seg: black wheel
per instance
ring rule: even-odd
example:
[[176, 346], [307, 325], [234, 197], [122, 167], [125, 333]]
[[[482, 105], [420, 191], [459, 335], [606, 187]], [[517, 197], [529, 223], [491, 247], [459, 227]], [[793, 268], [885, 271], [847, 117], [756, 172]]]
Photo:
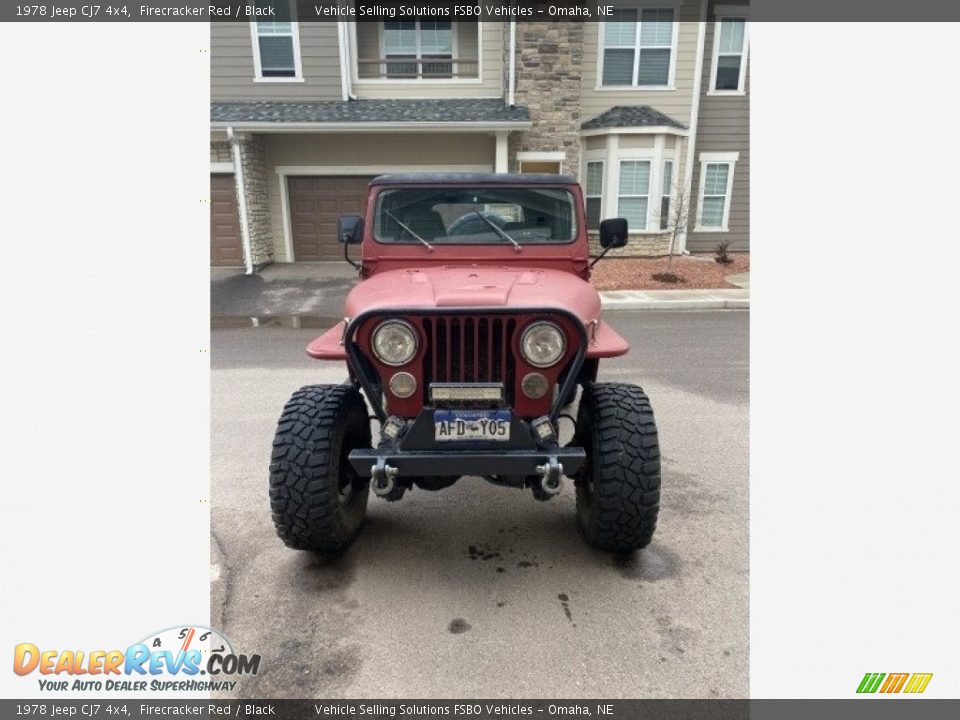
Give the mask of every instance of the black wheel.
[[576, 435], [572, 444], [584, 447], [587, 455], [586, 464], [581, 468], [576, 484], [578, 521], [589, 544], [600, 549], [618, 552], [626, 552], [645, 547], [650, 543], [655, 530], [659, 507], [661, 476], [658, 436], [652, 409], [648, 398], [640, 387], [625, 384], [598, 383], [585, 385], [579, 406]]
[[291, 548], [334, 553], [345, 549], [357, 535], [365, 516], [368, 497], [369, 479], [358, 476], [346, 458], [352, 449], [370, 447], [371, 435], [367, 407], [360, 392], [352, 385], [317, 385], [300, 388], [288, 401], [279, 420], [271, 458], [269, 488], [272, 516], [279, 537]]

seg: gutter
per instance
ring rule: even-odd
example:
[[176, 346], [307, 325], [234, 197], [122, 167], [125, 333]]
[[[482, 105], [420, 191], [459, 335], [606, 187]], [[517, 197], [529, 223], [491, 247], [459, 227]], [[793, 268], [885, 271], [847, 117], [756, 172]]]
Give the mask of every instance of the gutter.
[[699, 108], [701, 95], [703, 91], [702, 82], [707, 14], [707, 0], [700, 0], [700, 16], [693, 87], [694, 91], [691, 103], [691, 116], [685, 164], [685, 191], [687, 206], [687, 221], [683, 231], [679, 237], [679, 254], [688, 255], [686, 245], [689, 227], [692, 220], [690, 213], [693, 207], [692, 197], [693, 171], [695, 159], [695, 150], [698, 127]]
[[510, 25], [509, 47], [508, 94], [508, 105], [512, 108], [515, 104], [515, 60], [516, 38], [516, 21], [511, 16]]
[[251, 132], [308, 132], [312, 133], [325, 132], [409, 132], [441, 130], [452, 132], [472, 132], [506, 130], [524, 130], [532, 127], [532, 122], [528, 120], [519, 121], [471, 121], [387, 122], [285, 122], [281, 121], [267, 122], [249, 122], [245, 121], [233, 122], [211, 122], [210, 127], [214, 130], [234, 130]]
[[245, 186], [245, 180], [239, 143], [232, 126], [226, 126], [226, 133], [231, 146], [234, 168], [234, 174], [237, 194], [240, 219], [242, 244], [244, 257], [246, 275], [253, 275], [252, 253], [247, 208]]

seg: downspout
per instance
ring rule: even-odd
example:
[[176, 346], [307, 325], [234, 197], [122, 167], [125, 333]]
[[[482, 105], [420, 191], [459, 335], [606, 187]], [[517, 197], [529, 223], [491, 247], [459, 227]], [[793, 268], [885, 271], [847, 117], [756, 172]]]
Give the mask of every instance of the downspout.
[[341, 77], [341, 92], [343, 101], [349, 100], [349, 90], [347, 82], [347, 69], [345, 65], [345, 42], [344, 24], [342, 21], [337, 23], [338, 37], [338, 44], [339, 58]]
[[685, 194], [687, 205], [687, 221], [683, 230], [679, 237], [679, 253], [689, 255], [686, 246], [688, 231], [691, 221], [695, 222], [695, 218], [690, 216], [693, 208], [692, 193], [693, 175], [700, 100], [703, 89], [702, 82], [707, 14], [707, 0], [701, 0], [700, 7], [700, 16], [693, 87], [693, 95], [691, 103], [691, 113], [685, 165]]
[[349, 30], [346, 22], [342, 21], [338, 23], [338, 39], [340, 63], [342, 98], [344, 101], [355, 100], [357, 99], [352, 90], [351, 55], [349, 47]]
[[511, 18], [510, 23], [508, 74], [508, 105], [512, 108], [515, 104], [515, 57], [516, 35], [516, 23], [515, 19]]
[[245, 178], [244, 174], [240, 147], [232, 126], [228, 126], [226, 130], [228, 139], [230, 143], [234, 167], [234, 173], [238, 202], [242, 243], [245, 265], [245, 275], [253, 275], [253, 267], [249, 225], [246, 200]]

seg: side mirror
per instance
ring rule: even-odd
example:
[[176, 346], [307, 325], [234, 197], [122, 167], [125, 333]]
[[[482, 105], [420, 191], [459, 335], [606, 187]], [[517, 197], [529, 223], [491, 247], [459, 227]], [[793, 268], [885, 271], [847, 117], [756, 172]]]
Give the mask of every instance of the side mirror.
[[609, 249], [624, 247], [628, 241], [628, 221], [624, 218], [605, 219], [600, 223], [599, 234], [599, 242], [602, 248]]
[[358, 215], [349, 214], [340, 216], [338, 223], [338, 241], [344, 245], [357, 244], [362, 241], [363, 231], [363, 218]]

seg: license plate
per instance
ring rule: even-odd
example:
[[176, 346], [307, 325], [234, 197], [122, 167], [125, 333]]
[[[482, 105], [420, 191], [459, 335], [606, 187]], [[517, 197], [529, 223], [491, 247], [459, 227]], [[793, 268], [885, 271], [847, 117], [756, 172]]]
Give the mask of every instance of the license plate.
[[510, 411], [436, 411], [434, 415], [435, 423], [435, 437], [437, 441], [496, 441], [501, 442], [508, 441], [510, 436]]

